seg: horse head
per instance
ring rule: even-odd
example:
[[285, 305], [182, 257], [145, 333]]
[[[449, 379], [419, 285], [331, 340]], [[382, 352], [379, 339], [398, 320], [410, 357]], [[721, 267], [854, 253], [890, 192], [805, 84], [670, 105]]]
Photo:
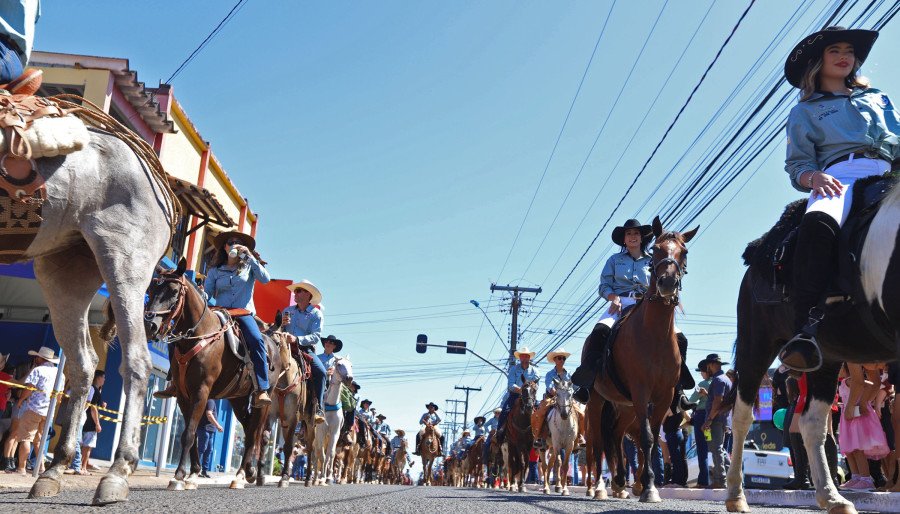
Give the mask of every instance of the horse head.
[[522, 403], [523, 411], [529, 413], [533, 412], [536, 401], [537, 391], [537, 381], [525, 381], [521, 388], [520, 399]]
[[339, 377], [339, 381], [349, 388], [353, 381], [353, 375], [352, 364], [348, 357], [336, 357], [334, 365], [335, 373]]
[[651, 281], [650, 288], [652, 292], [650, 299], [659, 297], [671, 304], [677, 304], [683, 276], [687, 274], [686, 264], [688, 251], [686, 245], [698, 232], [699, 226], [685, 233], [666, 231], [664, 230], [658, 216], [653, 219], [652, 227], [655, 238], [654, 244], [651, 250], [652, 255], [651, 268]]
[[568, 419], [572, 409], [572, 395], [574, 391], [572, 383], [570, 380], [566, 380], [554, 379], [554, 385], [556, 393], [556, 401], [557, 409], [562, 419]]
[[186, 268], [186, 261], [183, 257], [175, 270], [169, 270], [161, 272], [152, 280], [147, 292], [148, 298], [144, 313], [145, 328], [148, 339], [158, 339], [166, 337], [183, 316], [187, 296], [194, 288], [184, 276]]

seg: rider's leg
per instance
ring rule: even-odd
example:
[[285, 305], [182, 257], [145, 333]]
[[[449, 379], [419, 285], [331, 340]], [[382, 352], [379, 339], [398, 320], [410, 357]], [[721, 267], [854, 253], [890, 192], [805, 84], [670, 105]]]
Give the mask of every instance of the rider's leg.
[[583, 408], [577, 405], [574, 405], [574, 410], [576, 414], [578, 426], [578, 430], [577, 434], [576, 445], [579, 447], [586, 445], [585, 433], [585, 414]]
[[580, 366], [576, 369], [571, 378], [575, 384], [584, 388], [591, 388], [593, 385], [594, 378], [599, 370], [599, 363], [606, 345], [611, 329], [611, 325], [612, 321], [607, 322], [602, 321], [596, 324], [591, 334], [587, 337], [583, 346]]
[[424, 433], [424, 429], [422, 429], [416, 434], [415, 439], [415, 448], [413, 454], [416, 455], [420, 455], [420, 449], [419, 451], [421, 437]]
[[173, 351], [173, 344], [166, 344], [170, 365], [166, 377], [166, 387], [162, 390], [153, 393], [153, 397], [162, 399], [174, 397], [176, 395], [176, 391], [174, 383], [172, 380], [172, 371], [174, 367], [172, 355]]
[[509, 392], [501, 408], [501, 412], [498, 421], [498, 426], [497, 433], [500, 438], [500, 443], [504, 442], [505, 434], [505, 427], [507, 418], [514, 402], [519, 396], [518, 394]]
[[531, 427], [536, 446], [542, 446], [543, 442], [541, 437], [548, 410], [552, 404], [552, 398], [549, 397], [542, 400], [537, 408], [533, 413], [531, 419]]
[[686, 363], [686, 353], [688, 344], [688, 340], [678, 327], [675, 327], [677, 341], [681, 358], [681, 369], [679, 382], [675, 391], [675, 396], [681, 409], [685, 411], [693, 410], [697, 407], [697, 403], [689, 402], [684, 392], [687, 389], [693, 389], [696, 384], [691, 372]]
[[0, 41], [0, 83], [6, 84], [19, 77], [24, 72], [22, 62], [16, 50], [6, 41]]
[[313, 387], [317, 395], [318, 403], [316, 409], [316, 423], [324, 422], [324, 413], [322, 409], [324, 404], [324, 397], [326, 385], [326, 369], [310, 347], [306, 349], [312, 356], [312, 366], [311, 375]]
[[254, 406], [261, 406], [272, 402], [267, 392], [269, 386], [268, 371], [268, 360], [262, 335], [256, 322], [252, 316], [241, 316], [234, 318], [240, 328], [246, 342], [248, 351], [253, 365], [256, 390], [254, 394]]

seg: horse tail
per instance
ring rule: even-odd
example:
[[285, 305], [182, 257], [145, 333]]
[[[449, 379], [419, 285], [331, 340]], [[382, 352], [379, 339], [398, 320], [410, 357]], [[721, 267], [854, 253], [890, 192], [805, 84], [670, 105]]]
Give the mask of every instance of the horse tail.
[[114, 313], [112, 309], [111, 302], [107, 299], [104, 306], [104, 311], [105, 321], [99, 330], [99, 336], [103, 341], [110, 342], [116, 335], [117, 331]]
[[607, 460], [615, 456], [612, 452], [616, 451], [617, 445], [614, 439], [614, 435], [617, 416], [616, 406], [611, 402], [606, 401], [602, 407], [600, 419], [600, 431], [603, 444], [603, 448], [596, 448], [595, 451], [597, 462], [600, 462], [600, 454], [601, 450], [607, 452]]

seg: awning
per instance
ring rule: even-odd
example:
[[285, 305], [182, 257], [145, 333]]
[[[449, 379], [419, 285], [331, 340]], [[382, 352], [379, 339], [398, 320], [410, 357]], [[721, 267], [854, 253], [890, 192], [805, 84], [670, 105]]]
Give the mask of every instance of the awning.
[[184, 213], [195, 216], [207, 222], [211, 222], [223, 227], [228, 228], [236, 225], [235, 221], [228, 215], [223, 206], [209, 190], [170, 176], [168, 180], [171, 187], [181, 203]]

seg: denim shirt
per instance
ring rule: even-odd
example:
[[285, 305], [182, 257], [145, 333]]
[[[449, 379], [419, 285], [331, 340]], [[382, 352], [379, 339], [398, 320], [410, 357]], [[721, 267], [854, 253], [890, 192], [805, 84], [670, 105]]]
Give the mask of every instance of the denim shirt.
[[290, 323], [285, 327], [285, 331], [299, 338], [299, 344], [305, 346], [314, 346], [320, 342], [321, 337], [321, 333], [324, 327], [323, 315], [320, 309], [310, 305], [305, 309], [302, 312], [297, 305], [292, 305], [283, 311], [290, 315]]
[[334, 363], [336, 358], [336, 354], [331, 354], [321, 353], [317, 357], [323, 365], [326, 370], [334, 366]]
[[492, 430], [496, 430], [498, 427], [499, 419], [495, 416], [490, 419], [485, 423], [484, 428], [485, 432], [489, 433]]
[[476, 425], [473, 427], [474, 437], [476, 439], [479, 437], [484, 436], [487, 432], [486, 425]]
[[402, 437], [402, 439], [399, 435], [395, 435], [390, 441], [391, 448], [395, 450], [401, 447], [402, 443], [405, 439], [405, 437]]
[[523, 383], [523, 377], [526, 382], [539, 382], [536, 366], [530, 363], [528, 369], [523, 369], [521, 363], [518, 362], [510, 367], [508, 377], [508, 392], [518, 394], [518, 391], [513, 388], [516, 387], [521, 387]]
[[383, 422], [381, 423], [376, 423], [373, 427], [374, 430], [379, 433], [388, 436], [392, 433], [392, 431], [389, 425]]
[[441, 419], [437, 413], [431, 413], [427, 412], [421, 416], [419, 423], [423, 425], [427, 423], [437, 426], [441, 421]]
[[210, 296], [216, 300], [216, 306], [230, 308], [241, 308], [246, 309], [255, 314], [255, 309], [253, 301], [254, 282], [266, 283], [270, 281], [270, 276], [267, 270], [252, 255], [248, 258], [247, 265], [235, 270], [223, 265], [210, 269], [204, 283], [204, 287]]
[[18, 53], [23, 67], [26, 65], [32, 51], [35, 32], [35, 25], [41, 15], [41, 8], [39, 0], [0, 1], [0, 31], [18, 45]]
[[900, 119], [890, 99], [878, 89], [870, 88], [866, 89], [856, 88], [849, 96], [817, 91], [809, 99], [802, 101], [792, 108], [787, 121], [787, 153], [784, 170], [789, 174], [793, 187], [806, 193], [811, 190], [804, 184], [798, 184], [798, 178], [802, 173], [810, 171], [823, 171], [825, 166], [837, 158], [853, 152], [865, 152], [875, 158], [879, 158], [890, 162], [900, 157]]
[[611, 292], [621, 296], [631, 292], [644, 293], [649, 287], [651, 256], [646, 254], [636, 260], [627, 252], [620, 252], [610, 256], [603, 268], [599, 290], [601, 298], [606, 299]]
[[564, 369], [562, 374], [558, 374], [555, 367], [546, 374], [545, 378], [546, 392], [549, 393], [555, 390], [555, 387], [553, 383], [553, 379], [558, 379], [561, 381], [566, 380], [570, 381], [571, 379], [570, 375], [568, 371]]

